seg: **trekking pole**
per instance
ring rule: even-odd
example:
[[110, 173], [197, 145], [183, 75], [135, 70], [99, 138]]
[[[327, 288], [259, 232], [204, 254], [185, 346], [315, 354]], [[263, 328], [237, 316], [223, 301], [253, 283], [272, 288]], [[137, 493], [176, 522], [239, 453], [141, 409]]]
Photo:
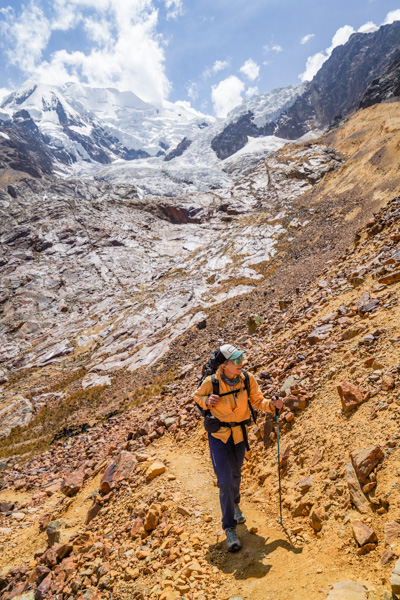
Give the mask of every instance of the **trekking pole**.
[[[279, 435], [279, 410], [276, 406], [275, 408], [275, 412], [277, 429], [277, 438], [278, 460], [278, 470], [279, 490], [279, 494], [280, 516], [279, 521], [281, 525], [283, 523], [282, 514], [282, 508], [281, 487], [280, 465], [280, 456]], [[275, 399], [279, 399], [279, 395], [275, 395]]]

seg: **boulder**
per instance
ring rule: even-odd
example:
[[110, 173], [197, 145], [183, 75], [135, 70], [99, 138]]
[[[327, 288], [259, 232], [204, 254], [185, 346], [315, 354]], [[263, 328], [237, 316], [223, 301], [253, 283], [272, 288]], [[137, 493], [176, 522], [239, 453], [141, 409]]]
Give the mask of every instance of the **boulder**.
[[153, 479], [157, 476], [165, 472], [166, 468], [164, 464], [160, 461], [156, 460], [152, 464], [147, 470], [146, 472], [146, 476], [149, 480]]
[[15, 506], [16, 505], [12, 502], [11, 502], [4, 501], [0, 502], [0, 512], [2, 513], [6, 513], [11, 511], [14, 510]]
[[378, 282], [382, 284], [389, 285], [396, 282], [400, 281], [400, 271], [396, 271], [398, 272], [391, 273], [379, 279], [378, 278]]
[[377, 541], [377, 537], [374, 531], [372, 530], [360, 520], [353, 520], [351, 526], [352, 524], [353, 536], [354, 538], [360, 546], [364, 546], [365, 544], [372, 543]]
[[359, 482], [364, 483], [366, 482], [368, 476], [373, 469], [383, 457], [384, 455], [382, 448], [380, 446], [377, 446], [352, 452], [350, 456], [355, 471]]
[[303, 493], [307, 492], [312, 486], [313, 484], [313, 478], [311, 475], [304, 478], [299, 482], [298, 486]]
[[60, 530], [63, 524], [61, 520], [55, 520], [50, 522], [48, 526], [46, 528], [46, 535], [47, 533], [49, 547], [53, 546], [60, 541], [60, 537], [61, 533]]
[[364, 514], [368, 513], [369, 509], [369, 505], [367, 500], [361, 489], [360, 484], [358, 480], [352, 463], [347, 463], [345, 469], [347, 482], [349, 490], [350, 498], [352, 502], [356, 507], [360, 513]]
[[81, 471], [74, 471], [67, 476], [62, 485], [62, 492], [67, 496], [72, 496], [76, 495], [83, 485], [84, 477], [84, 473]]
[[322, 528], [322, 524], [325, 513], [324, 509], [325, 508], [322, 507], [315, 509], [312, 510], [311, 515], [311, 525], [316, 532], [319, 532]]
[[394, 377], [388, 374], [384, 374], [382, 378], [381, 385], [381, 389], [384, 391], [388, 391], [392, 390], [395, 386], [395, 382]]
[[161, 515], [161, 510], [159, 505], [153, 503], [150, 507], [146, 515], [143, 525], [146, 531], [150, 531], [154, 530], [157, 526], [159, 522]]
[[363, 585], [356, 582], [347, 581], [345, 582], [339, 582], [334, 584], [331, 589], [328, 595], [327, 600], [368, 600], [367, 592], [367, 588]]
[[344, 412], [347, 413], [354, 409], [360, 404], [364, 401], [365, 397], [362, 391], [356, 386], [348, 382], [342, 382], [337, 386], [337, 390], [339, 394]]
[[395, 521], [385, 523], [384, 534], [385, 544], [392, 548], [396, 546], [400, 536], [400, 524]]
[[134, 453], [123, 450], [118, 456], [114, 462], [113, 462], [107, 467], [100, 483], [100, 491], [105, 494], [109, 493], [114, 485], [118, 482], [124, 480], [129, 480], [133, 477], [137, 463], [137, 459]]
[[391, 589], [393, 594], [397, 596], [400, 595], [400, 558], [399, 558], [396, 563], [391, 575], [390, 579]]

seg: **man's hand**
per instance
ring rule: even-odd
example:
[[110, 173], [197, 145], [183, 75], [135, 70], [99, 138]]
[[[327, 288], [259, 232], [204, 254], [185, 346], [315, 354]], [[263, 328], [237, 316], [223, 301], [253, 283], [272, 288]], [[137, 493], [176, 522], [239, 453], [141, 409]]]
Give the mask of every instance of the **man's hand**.
[[220, 400], [220, 397], [221, 396], [212, 394], [207, 398], [206, 403], [207, 406], [216, 406], [217, 404]]
[[276, 398], [271, 399], [271, 401], [274, 406], [280, 410], [281, 410], [284, 404], [283, 400], [282, 398], [278, 398], [274, 397]]

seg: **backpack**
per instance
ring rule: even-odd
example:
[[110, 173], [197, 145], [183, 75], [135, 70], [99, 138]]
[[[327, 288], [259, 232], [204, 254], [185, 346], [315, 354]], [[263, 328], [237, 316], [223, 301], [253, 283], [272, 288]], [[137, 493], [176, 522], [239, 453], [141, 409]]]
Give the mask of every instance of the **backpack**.
[[[214, 375], [221, 364], [226, 361], [226, 359], [218, 348], [216, 351], [211, 354], [207, 362], [204, 366], [202, 376], [199, 382], [199, 387], [207, 377], [211, 375], [213, 394], [223, 396], [231, 394], [233, 392], [227, 392], [223, 394], [219, 394], [219, 381]], [[211, 413], [210, 409], [203, 410], [196, 402], [197, 407], [204, 418], [204, 427], [208, 433], [214, 433], [218, 431], [221, 426], [229, 426], [229, 424], [220, 421]], [[248, 372], [243, 369], [242, 372], [245, 377], [244, 383], [248, 398], [248, 403], [252, 418], [255, 424], [257, 421], [257, 412], [251, 404], [249, 399], [250, 395], [250, 382]], [[251, 424], [250, 418], [249, 420], [242, 422], [236, 424], [242, 428], [247, 450], [249, 449], [248, 444], [246, 431], [244, 426]]]

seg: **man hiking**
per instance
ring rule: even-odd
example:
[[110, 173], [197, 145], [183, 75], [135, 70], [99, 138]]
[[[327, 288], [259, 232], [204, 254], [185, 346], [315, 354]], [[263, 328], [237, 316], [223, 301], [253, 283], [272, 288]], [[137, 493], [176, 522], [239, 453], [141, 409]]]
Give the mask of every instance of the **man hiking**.
[[234, 346], [227, 344], [220, 347], [214, 354], [214, 366], [219, 365], [214, 375], [206, 377], [194, 394], [194, 398], [205, 414], [205, 427], [207, 431], [211, 458], [220, 492], [220, 502], [222, 514], [222, 524], [227, 540], [227, 548], [230, 552], [240, 550], [241, 544], [236, 532], [236, 525], [246, 522], [239, 506], [240, 496], [241, 471], [248, 443], [247, 438], [247, 426], [250, 422], [250, 418], [252, 406], [263, 411], [275, 413], [275, 407], [281, 409], [283, 405], [282, 399], [270, 400], [265, 399], [253, 375], [242, 371], [245, 350], [241, 351]]

